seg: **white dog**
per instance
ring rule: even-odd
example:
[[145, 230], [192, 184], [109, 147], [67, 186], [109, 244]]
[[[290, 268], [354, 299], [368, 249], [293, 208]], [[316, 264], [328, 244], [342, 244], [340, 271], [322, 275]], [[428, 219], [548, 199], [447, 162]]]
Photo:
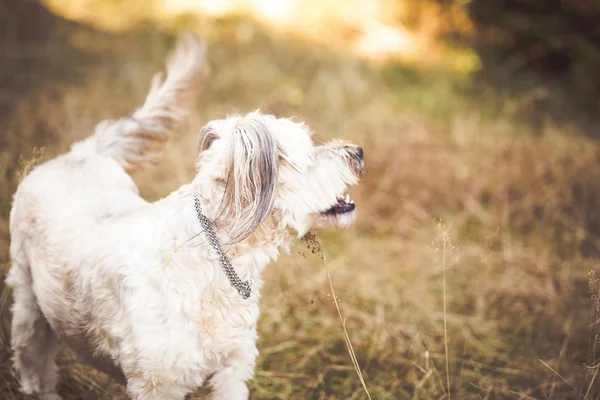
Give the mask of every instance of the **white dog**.
[[127, 171], [152, 161], [176, 123], [185, 118], [184, 105], [193, 95], [203, 75], [203, 47], [195, 39], [187, 39], [169, 60], [166, 80], [156, 80], [143, 106], [129, 118], [100, 123], [91, 137], [74, 145], [70, 152], [38, 166], [21, 183], [15, 196], [10, 220], [12, 268], [6, 281], [14, 288], [12, 348], [23, 391], [47, 400], [60, 398], [55, 392], [57, 374], [54, 360], [59, 340], [67, 343], [98, 368], [122, 380], [133, 399], [182, 399], [209, 380], [213, 399], [248, 399], [246, 381], [252, 377], [258, 351], [256, 345], [262, 270], [290, 247], [293, 240], [314, 229], [349, 226], [355, 217], [355, 204], [342, 195], [348, 186], [356, 184], [364, 168], [362, 148], [340, 141], [314, 146], [308, 126], [257, 112], [210, 122], [201, 130], [197, 158], [197, 174], [193, 181], [153, 204], [142, 199]]

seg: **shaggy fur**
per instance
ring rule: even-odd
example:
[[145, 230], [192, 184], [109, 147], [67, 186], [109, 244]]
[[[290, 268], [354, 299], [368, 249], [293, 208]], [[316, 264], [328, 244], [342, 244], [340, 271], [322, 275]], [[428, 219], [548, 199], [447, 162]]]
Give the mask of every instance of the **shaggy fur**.
[[[153, 204], [142, 199], [127, 172], [153, 160], [175, 125], [185, 116], [185, 105], [202, 81], [204, 52], [201, 44], [190, 38], [180, 46], [168, 64], [168, 74], [165, 80], [156, 80], [143, 106], [129, 118], [101, 123], [91, 137], [74, 145], [70, 152], [38, 166], [23, 180], [14, 198], [10, 225], [12, 266], [7, 281], [14, 289], [12, 337], [14, 364], [20, 376], [23, 391], [47, 400], [60, 398], [54, 391], [57, 375], [54, 361], [58, 340], [69, 344], [98, 368], [125, 382], [129, 396], [135, 399], [181, 399], [210, 380], [213, 399], [248, 399], [246, 381], [252, 378], [257, 353], [257, 330], [262, 270], [282, 252], [288, 250], [293, 239], [313, 229], [349, 226], [356, 215], [352, 205], [343, 212], [335, 212], [348, 185], [355, 185], [363, 169], [362, 149], [339, 140], [315, 147], [304, 124], [255, 112], [210, 122], [200, 131], [196, 179]], [[194, 207], [194, 195], [198, 196], [241, 280], [253, 279], [255, 292], [245, 301], [228, 282], [201, 229]]]

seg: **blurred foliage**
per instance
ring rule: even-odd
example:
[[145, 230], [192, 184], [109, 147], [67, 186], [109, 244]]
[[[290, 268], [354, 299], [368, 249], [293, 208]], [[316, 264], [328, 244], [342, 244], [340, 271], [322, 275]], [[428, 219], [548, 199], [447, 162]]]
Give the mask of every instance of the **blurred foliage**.
[[[0, 0], [0, 69], [0, 87], [4, 90], [0, 91], [0, 126], [17, 102], [20, 97], [26, 95], [28, 91], [50, 79], [66, 82], [77, 80], [77, 68], [82, 67], [86, 60], [82, 57], [83, 53], [69, 44], [69, 35], [75, 28], [84, 29], [84, 27], [74, 22], [66, 20], [50, 12], [37, 1], [33, 0]], [[81, 64], [63, 63], [64, 59], [77, 59]], [[2, 137], [0, 133], [0, 145]]]
[[525, 113], [540, 112], [543, 120], [549, 116], [562, 121], [571, 121], [576, 114], [583, 118], [595, 129], [600, 128], [597, 117], [600, 113], [600, 37], [600, 1], [588, 0], [471, 0], [469, 5], [470, 15], [476, 26], [475, 47], [483, 63], [482, 77], [508, 93], [531, 96], [533, 108], [524, 109]]

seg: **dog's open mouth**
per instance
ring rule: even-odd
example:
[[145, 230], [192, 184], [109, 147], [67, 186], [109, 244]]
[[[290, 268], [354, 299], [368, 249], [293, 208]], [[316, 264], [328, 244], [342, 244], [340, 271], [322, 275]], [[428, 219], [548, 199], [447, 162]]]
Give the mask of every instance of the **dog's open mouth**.
[[350, 199], [350, 197], [347, 193], [344, 197], [337, 197], [337, 203], [322, 213], [326, 214], [343, 214], [351, 212], [355, 209], [355, 205], [354, 201]]

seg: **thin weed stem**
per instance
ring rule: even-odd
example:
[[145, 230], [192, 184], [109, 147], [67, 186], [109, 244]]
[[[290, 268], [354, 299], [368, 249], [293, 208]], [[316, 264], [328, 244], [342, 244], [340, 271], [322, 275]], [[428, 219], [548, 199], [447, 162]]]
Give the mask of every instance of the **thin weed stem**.
[[346, 326], [346, 319], [342, 315], [334, 289], [329, 271], [325, 268], [334, 302], [340, 319], [341, 320], [344, 333], [344, 337], [354, 368], [358, 374], [359, 380], [361, 383], [369, 400], [371, 400], [371, 397], [367, 387], [364, 379], [353, 348]]
[[[334, 290], [330, 274], [327, 268], [325, 266], [325, 270], [329, 283], [332, 297], [339, 317], [342, 324], [344, 335], [344, 339], [354, 368], [359, 378], [359, 380], [369, 400], [371, 400], [371, 397], [367, 387], [363, 376], [355, 353], [346, 327], [346, 318], [343, 317], [340, 309], [337, 297]], [[308, 232], [302, 239], [307, 245], [312, 254], [318, 254], [322, 261], [325, 263], [326, 259], [323, 248], [316, 235], [312, 232]]]
[[584, 399], [587, 399], [592, 387], [593, 387], [593, 384], [597, 376], [599, 369], [600, 371], [600, 366], [596, 366], [595, 369], [594, 374], [588, 386], [587, 390], [585, 394]]
[[565, 378], [553, 368], [548, 364], [541, 359], [538, 359], [539, 362], [551, 371], [559, 378], [571, 388], [576, 392], [580, 394], [581, 396], [581, 392], [576, 388]]
[[446, 278], [447, 260], [446, 255], [448, 238], [447, 237], [447, 231], [443, 231], [442, 246], [443, 280], [443, 323], [444, 335], [445, 355], [446, 377], [447, 391], [447, 395], [449, 400], [451, 399], [450, 379], [449, 372], [449, 350], [448, 345], [447, 322], [447, 307], [446, 284]]

